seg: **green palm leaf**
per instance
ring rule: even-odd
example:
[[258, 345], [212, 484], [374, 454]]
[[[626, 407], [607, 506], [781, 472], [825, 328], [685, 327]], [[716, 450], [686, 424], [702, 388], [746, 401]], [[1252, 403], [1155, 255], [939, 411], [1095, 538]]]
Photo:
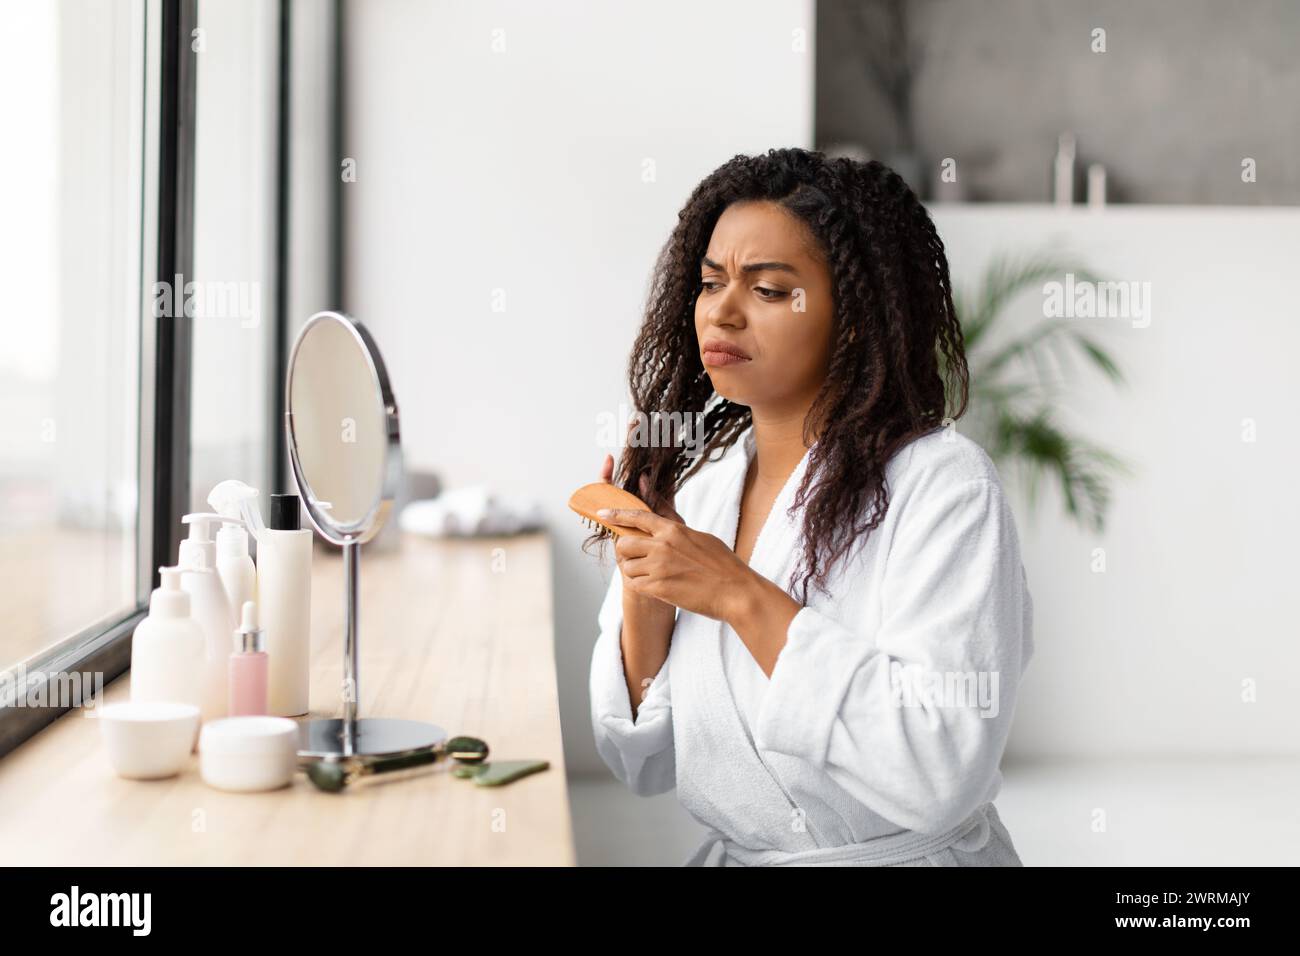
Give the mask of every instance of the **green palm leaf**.
[[[1055, 421], [1050, 410], [1058, 396], [1059, 385], [1079, 362], [1118, 386], [1125, 380], [1119, 364], [1095, 337], [1080, 331], [1076, 322], [1046, 317], [1026, 330], [999, 337], [999, 323], [1013, 301], [1033, 289], [1041, 292], [1043, 284], [1072, 271], [1077, 281], [1098, 282], [1089, 270], [1069, 265], [1058, 255], [1040, 254], [1024, 258], [997, 257], [987, 267], [973, 294], [954, 291], [954, 303], [962, 325], [970, 374], [972, 433], [998, 465], [1021, 474], [1031, 508], [1037, 507], [1040, 486], [1048, 480], [1058, 488], [1066, 515], [1081, 524], [1100, 531], [1104, 527], [1115, 477], [1128, 472], [1128, 466], [1108, 451], [1068, 431]], [[1028, 381], [1020, 372], [1032, 372]]]

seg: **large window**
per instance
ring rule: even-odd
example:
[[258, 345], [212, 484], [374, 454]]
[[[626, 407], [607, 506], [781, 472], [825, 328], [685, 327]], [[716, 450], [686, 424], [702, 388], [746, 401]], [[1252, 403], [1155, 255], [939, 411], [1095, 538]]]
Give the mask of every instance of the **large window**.
[[[62, 696], [70, 685], [88, 695], [128, 668], [132, 633], [144, 613], [160, 566], [176, 563], [182, 514], [204, 509], [213, 483], [236, 477], [269, 492], [284, 490], [280, 394], [289, 318], [338, 305], [328, 269], [336, 235], [337, 3], [253, 0], [0, 0], [0, 121], [7, 137], [0, 158], [0, 610], [0, 757], [80, 700]], [[296, 75], [304, 97], [297, 111], [288, 109]], [[290, 168], [290, 138], [300, 141], [295, 168]]]
[[208, 511], [206, 499], [214, 483], [235, 477], [261, 489], [264, 496], [272, 490], [271, 457], [277, 423], [271, 409], [271, 389], [275, 388], [276, 282], [279, 7], [264, 0], [200, 0], [197, 7], [202, 50], [196, 56], [196, 115], [193, 274], [213, 306], [209, 314], [193, 323], [191, 413], [190, 508]]
[[0, 208], [4, 209], [0, 231], [0, 406], [0, 581], [4, 581], [0, 615], [0, 671], [36, 659], [80, 635], [132, 614], [147, 589], [139, 543], [149, 540], [149, 515], [141, 510], [141, 436], [148, 437], [151, 409], [141, 407], [141, 322], [146, 52], [145, 0], [22, 3], [5, 0], [0, 41], [0, 125], [7, 133], [0, 157]]

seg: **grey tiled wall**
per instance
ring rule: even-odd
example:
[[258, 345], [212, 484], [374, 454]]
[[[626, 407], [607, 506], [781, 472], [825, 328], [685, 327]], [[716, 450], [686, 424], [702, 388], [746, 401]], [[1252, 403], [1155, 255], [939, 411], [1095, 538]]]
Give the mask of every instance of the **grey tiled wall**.
[[[1061, 131], [1076, 134], [1080, 164], [1105, 164], [1111, 201], [1204, 204], [1300, 204], [1300, 3], [1293, 0], [969, 0], [912, 0], [905, 5], [910, 37], [922, 60], [911, 87], [915, 135], [926, 195], [943, 158], [954, 157], [966, 198], [999, 201], [1043, 201], [1050, 198], [1052, 161]], [[889, 162], [900, 135], [893, 111], [870, 78], [867, 51], [884, 49], [884, 4], [820, 0], [817, 13], [816, 139], [819, 146], [852, 143]], [[1256, 182], [1242, 182], [1242, 160], [1255, 159]], [[1093, 30], [1105, 29], [1106, 52], [1093, 52]], [[853, 14], [854, 6], [868, 8], [866, 34]]]

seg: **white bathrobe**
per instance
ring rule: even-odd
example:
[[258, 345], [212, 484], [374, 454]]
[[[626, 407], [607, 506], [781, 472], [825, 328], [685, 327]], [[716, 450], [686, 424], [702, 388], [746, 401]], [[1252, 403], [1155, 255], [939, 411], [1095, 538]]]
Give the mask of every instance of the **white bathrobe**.
[[[934, 431], [903, 448], [886, 466], [890, 503], [886, 518], [829, 578], [829, 594], [810, 588], [808, 603], [793, 620], [769, 681], [726, 624], [680, 609], [667, 659], [632, 720], [621, 655], [622, 577], [615, 567], [602, 609], [590, 676], [593, 725], [598, 752], [617, 777], [639, 796], [677, 790], [679, 801], [710, 833], [687, 865], [845, 864], [854, 865], [1020, 865], [992, 803], [1002, 786], [999, 765], [1013, 717], [1018, 683], [1033, 650], [1032, 609], [1014, 523], [994, 466], [981, 447], [951, 429]], [[707, 463], [678, 493], [676, 506], [688, 525], [734, 546], [744, 477], [753, 453], [752, 428], [721, 459]], [[788, 513], [809, 460], [806, 454], [777, 497], [749, 561], [753, 570], [794, 593], [803, 512]]]

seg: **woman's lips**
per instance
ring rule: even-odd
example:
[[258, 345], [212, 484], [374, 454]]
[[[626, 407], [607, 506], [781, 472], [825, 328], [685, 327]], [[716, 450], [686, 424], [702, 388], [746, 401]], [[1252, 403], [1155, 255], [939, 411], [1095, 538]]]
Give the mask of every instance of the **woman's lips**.
[[716, 350], [705, 350], [702, 354], [703, 363], [707, 366], [717, 367], [726, 366], [748, 362], [750, 359], [728, 352]]
[[706, 366], [720, 367], [733, 365], [751, 361], [750, 357], [743, 350], [729, 343], [716, 340], [706, 340], [702, 345], [702, 361]]

